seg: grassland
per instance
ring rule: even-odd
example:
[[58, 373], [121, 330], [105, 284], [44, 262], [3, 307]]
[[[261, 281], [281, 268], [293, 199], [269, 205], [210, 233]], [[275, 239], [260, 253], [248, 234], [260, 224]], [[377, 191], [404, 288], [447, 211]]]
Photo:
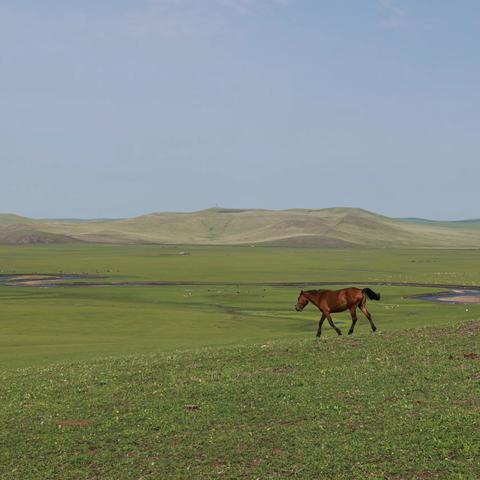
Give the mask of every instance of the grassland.
[[[0, 287], [2, 318], [0, 329], [0, 367], [9, 368], [140, 352], [150, 352], [257, 341], [273, 338], [313, 335], [319, 313], [311, 307], [299, 315], [293, 309], [300, 286], [269, 286], [268, 282], [332, 282], [356, 281], [368, 283], [377, 281], [480, 285], [480, 273], [476, 267], [480, 260], [478, 251], [362, 250], [338, 250], [232, 247], [188, 247], [189, 255], [178, 255], [182, 248], [150, 246], [63, 245], [28, 247], [0, 247], [3, 274], [38, 273], [82, 273], [107, 277], [96, 281], [170, 281], [215, 282], [217, 285], [113, 287], [67, 288]], [[480, 305], [470, 306], [467, 312], [462, 305], [440, 305], [408, 297], [434, 288], [376, 287], [384, 295], [381, 304], [371, 302], [371, 309], [381, 330], [387, 331], [419, 326], [441, 325], [479, 317]], [[335, 320], [349, 324], [349, 314], [338, 314]], [[368, 331], [367, 323], [361, 321], [357, 332]], [[326, 326], [325, 335], [332, 334]]]
[[[72, 273], [98, 275], [97, 282], [140, 282], [163, 281], [211, 282], [215, 285], [58, 287], [48, 288], [0, 286], [1, 321], [0, 326], [0, 479], [21, 479], [227, 479], [250, 478], [405, 479], [412, 478], [473, 479], [479, 477], [480, 305], [449, 305], [426, 302], [410, 296], [435, 289], [378, 285], [383, 301], [368, 304], [380, 331], [371, 335], [366, 320], [361, 319], [353, 337], [337, 337], [326, 325], [321, 341], [314, 337], [319, 314], [311, 307], [299, 314], [292, 309], [300, 287], [287, 285], [296, 282], [372, 282], [480, 285], [479, 250], [301, 249], [294, 248], [117, 246], [67, 244], [52, 246], [0, 247], [1, 269], [3, 275]], [[347, 313], [334, 316], [345, 332], [350, 320]]]
[[428, 329], [318, 341], [308, 338], [268, 341], [257, 344], [169, 354], [135, 356], [5, 372], [1, 376], [0, 478], [5, 479], [86, 479], [238, 479], [242, 478], [363, 479], [479, 479], [480, 421], [478, 336], [480, 325], [477, 321], [443, 329]]

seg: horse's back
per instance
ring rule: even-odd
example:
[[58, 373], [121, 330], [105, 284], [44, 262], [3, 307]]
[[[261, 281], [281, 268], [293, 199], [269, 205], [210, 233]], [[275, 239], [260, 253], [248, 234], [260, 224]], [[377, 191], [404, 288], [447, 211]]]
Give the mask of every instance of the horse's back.
[[345, 289], [347, 293], [348, 296], [353, 299], [359, 299], [363, 298], [363, 291], [360, 289], [356, 287], [352, 287]]
[[319, 291], [320, 293], [325, 295], [325, 296], [334, 298], [335, 297], [344, 297], [349, 299], [358, 298], [362, 298], [363, 294], [362, 290], [356, 287], [350, 287], [337, 290], [329, 290]]
[[327, 310], [333, 313], [344, 311], [358, 304], [363, 298], [363, 293], [361, 289], [353, 287], [336, 290], [329, 290], [319, 291], [318, 295], [319, 297], [319, 307], [323, 310]]

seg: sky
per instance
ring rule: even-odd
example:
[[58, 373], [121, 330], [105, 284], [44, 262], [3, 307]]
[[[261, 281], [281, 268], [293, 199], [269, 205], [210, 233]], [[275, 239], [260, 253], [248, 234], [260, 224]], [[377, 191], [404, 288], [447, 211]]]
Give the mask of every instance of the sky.
[[127, 217], [158, 211], [193, 211], [211, 207], [288, 209], [345, 206], [363, 208], [389, 216], [440, 219], [480, 218], [479, 184], [480, 176], [480, 1], [469, 0], [185, 0], [0, 0], [0, 211], [40, 218], [84, 218]]

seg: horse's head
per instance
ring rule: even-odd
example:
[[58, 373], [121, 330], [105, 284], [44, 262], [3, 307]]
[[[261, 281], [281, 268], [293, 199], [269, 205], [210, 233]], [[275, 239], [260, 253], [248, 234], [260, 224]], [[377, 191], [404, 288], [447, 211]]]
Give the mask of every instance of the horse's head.
[[304, 290], [302, 290], [297, 300], [297, 302], [295, 306], [295, 310], [300, 312], [301, 311], [303, 310], [308, 303], [309, 301], [306, 297], [303, 291]]

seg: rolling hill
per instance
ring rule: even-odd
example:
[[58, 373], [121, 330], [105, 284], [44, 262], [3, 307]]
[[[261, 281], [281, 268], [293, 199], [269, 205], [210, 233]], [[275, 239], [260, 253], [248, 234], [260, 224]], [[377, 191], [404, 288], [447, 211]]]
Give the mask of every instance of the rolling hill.
[[44, 231], [29, 224], [11, 224], [9, 225], [0, 225], [0, 245], [21, 245], [44, 244], [73, 243], [80, 240], [61, 234]]
[[416, 219], [394, 219], [357, 208], [297, 209], [278, 211], [254, 209], [233, 209], [214, 208], [200, 211], [184, 213], [166, 212], [154, 213], [126, 219], [77, 221], [73, 220], [35, 220], [8, 214], [0, 215], [0, 244], [46, 243], [69, 243], [73, 241], [92, 243], [126, 244], [265, 245], [307, 247], [396, 247], [429, 248], [480, 248], [480, 221], [420, 221]]

